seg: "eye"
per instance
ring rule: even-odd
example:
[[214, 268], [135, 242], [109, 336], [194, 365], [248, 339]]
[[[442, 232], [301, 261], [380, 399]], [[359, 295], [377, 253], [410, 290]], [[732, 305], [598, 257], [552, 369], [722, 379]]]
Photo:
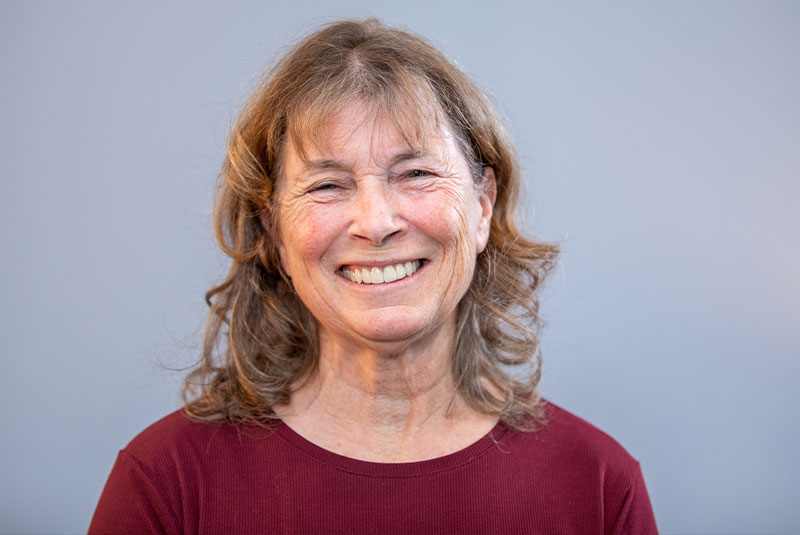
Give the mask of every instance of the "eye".
[[311, 187], [308, 191], [311, 193], [315, 192], [334, 191], [340, 188], [338, 184], [330, 182], [326, 182]]
[[408, 178], [414, 178], [427, 177], [432, 175], [432, 173], [428, 171], [420, 169], [415, 169], [405, 173], [404, 176]]

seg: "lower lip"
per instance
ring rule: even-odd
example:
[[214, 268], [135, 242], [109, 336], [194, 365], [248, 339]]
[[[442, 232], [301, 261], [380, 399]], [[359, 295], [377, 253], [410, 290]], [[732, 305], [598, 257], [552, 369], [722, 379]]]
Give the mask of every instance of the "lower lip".
[[430, 262], [424, 259], [419, 259], [421, 262], [421, 266], [411, 275], [389, 283], [371, 284], [357, 283], [350, 280], [343, 275], [339, 269], [336, 274], [346, 282], [356, 287], [368, 289], [376, 289], [384, 287], [395, 287], [407, 280], [412, 279], [419, 273], [426, 268], [429, 263]]

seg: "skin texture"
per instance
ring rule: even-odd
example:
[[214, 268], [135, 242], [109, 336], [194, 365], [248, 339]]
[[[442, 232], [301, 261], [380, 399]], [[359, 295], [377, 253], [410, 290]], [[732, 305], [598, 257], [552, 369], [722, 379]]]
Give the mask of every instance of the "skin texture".
[[[318, 371], [297, 385], [289, 405], [276, 409], [287, 424], [313, 442], [338, 453], [365, 460], [396, 462], [431, 458], [462, 449], [485, 434], [497, 420], [475, 412], [458, 398], [448, 365], [454, 344], [457, 306], [472, 280], [476, 256], [486, 246], [494, 198], [494, 174], [488, 167], [481, 186], [476, 186], [466, 161], [450, 131], [444, 126], [428, 128], [424, 139], [410, 147], [392, 124], [358, 102], [349, 104], [332, 117], [320, 139], [305, 145], [306, 157], [302, 159], [291, 142], [287, 143], [278, 199], [281, 262], [297, 292], [317, 320], [320, 339], [320, 361]], [[422, 259], [422, 267], [410, 277], [383, 285], [361, 285], [343, 278], [341, 266], [381, 266]]]

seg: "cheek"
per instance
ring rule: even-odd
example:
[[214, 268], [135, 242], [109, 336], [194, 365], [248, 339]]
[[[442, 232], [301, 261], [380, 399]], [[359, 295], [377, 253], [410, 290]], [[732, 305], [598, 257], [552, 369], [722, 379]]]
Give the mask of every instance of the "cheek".
[[443, 189], [434, 195], [430, 195], [419, 198], [409, 204], [407, 213], [413, 217], [416, 226], [422, 230], [425, 234], [453, 250], [463, 254], [473, 249], [474, 238], [470, 229], [473, 224], [468, 211], [465, 207], [465, 199], [461, 193]]
[[330, 207], [320, 206], [308, 206], [298, 209], [287, 209], [280, 222], [282, 231], [283, 250], [284, 262], [293, 263], [312, 260], [321, 257], [338, 234], [336, 226], [337, 218]]

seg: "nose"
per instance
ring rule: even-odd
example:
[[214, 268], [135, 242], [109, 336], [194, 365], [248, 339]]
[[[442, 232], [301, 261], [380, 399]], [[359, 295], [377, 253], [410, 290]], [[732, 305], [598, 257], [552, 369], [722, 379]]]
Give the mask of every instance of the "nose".
[[405, 222], [396, 212], [392, 193], [385, 181], [367, 181], [360, 183], [353, 206], [354, 213], [348, 233], [352, 237], [367, 240], [375, 245], [383, 245], [394, 236], [401, 234], [406, 228]]

